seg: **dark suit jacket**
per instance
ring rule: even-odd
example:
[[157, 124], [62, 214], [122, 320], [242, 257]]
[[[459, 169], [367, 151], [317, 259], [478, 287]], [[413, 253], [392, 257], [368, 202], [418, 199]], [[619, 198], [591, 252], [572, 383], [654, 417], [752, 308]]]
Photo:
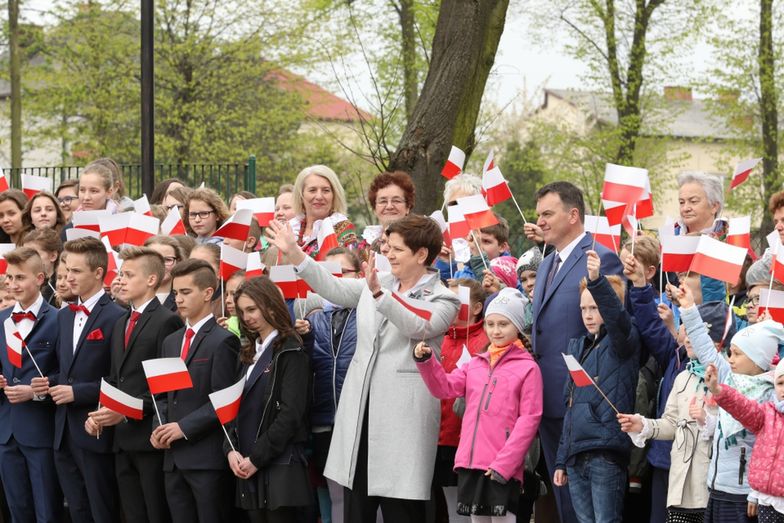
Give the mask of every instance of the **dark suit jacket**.
[[157, 298], [153, 298], [141, 315], [130, 337], [128, 347], [124, 346], [125, 333], [130, 315], [129, 310], [119, 318], [114, 326], [111, 339], [111, 370], [107, 381], [121, 390], [133, 396], [144, 400], [144, 418], [140, 420], [129, 419], [115, 426], [114, 450], [121, 449], [125, 451], [155, 451], [150, 442], [150, 436], [155, 415], [148, 386], [141, 361], [161, 357], [163, 341], [167, 336], [183, 327], [183, 322], [179, 316], [164, 307]]
[[[74, 402], [56, 407], [54, 448], [59, 449], [63, 440], [63, 433], [68, 430], [70, 439], [79, 447], [88, 451], [103, 453], [108, 453], [112, 451], [113, 430], [109, 429], [103, 431], [99, 439], [87, 434], [83, 427], [89, 412], [95, 410], [98, 405], [101, 379], [109, 374], [111, 357], [111, 339], [114, 326], [118, 319], [126, 313], [125, 309], [113, 302], [107, 292], [101, 297], [89, 315], [86, 322], [75, 351], [73, 347], [74, 312], [67, 307], [58, 311], [58, 346], [59, 372], [55, 384], [73, 386]], [[100, 330], [103, 340], [85, 340], [94, 330]]]
[[163, 307], [173, 312], [177, 312], [177, 307], [173, 291], [171, 291], [168, 295], [163, 303]]
[[[186, 362], [194, 387], [168, 393], [159, 404], [164, 422], [177, 422], [187, 438], [176, 441], [165, 453], [164, 470], [171, 471], [176, 467], [183, 470], [220, 470], [229, 468], [222, 449], [225, 436], [207, 395], [236, 383], [239, 369], [239, 339], [233, 334], [217, 325], [213, 317], [201, 327], [192, 340]], [[185, 331], [182, 327], [163, 341], [162, 357], [179, 357]]]
[[[13, 405], [9, 403], [5, 396], [0, 393], [0, 443], [7, 444], [12, 436], [19, 443], [30, 447], [51, 448], [53, 442], [55, 407], [50, 398], [43, 401], [30, 401]], [[56, 352], [57, 330], [57, 309], [43, 301], [32, 330], [24, 340], [44, 375], [48, 375], [57, 373], [57, 356]], [[0, 313], [0, 372], [7, 380], [9, 385], [29, 385], [33, 377], [40, 377], [29, 355], [24, 351], [22, 357], [22, 368], [18, 369], [11, 365], [7, 355], [5, 333], [2, 324], [11, 314], [14, 308], [10, 307]]]
[[581, 279], [587, 276], [587, 259], [585, 253], [592, 248], [599, 254], [601, 261], [601, 274], [608, 275], [622, 273], [622, 265], [617, 255], [599, 243], [594, 244], [591, 233], [587, 233], [563, 263], [553, 280], [549, 288], [545, 289], [546, 280], [553, 263], [555, 251], [546, 256], [538, 269], [534, 292], [533, 313], [532, 342], [541, 370], [544, 384], [543, 413], [544, 417], [563, 418], [565, 411], [563, 396], [567, 374], [567, 369], [561, 353], [566, 353], [570, 339], [584, 336], [586, 332], [581, 316], [579, 287]]

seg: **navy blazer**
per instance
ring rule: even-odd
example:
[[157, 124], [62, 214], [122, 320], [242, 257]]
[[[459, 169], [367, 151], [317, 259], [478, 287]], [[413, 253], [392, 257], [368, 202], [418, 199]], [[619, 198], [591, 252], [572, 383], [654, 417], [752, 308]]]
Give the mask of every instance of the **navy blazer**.
[[[74, 312], [67, 307], [60, 310], [57, 317], [59, 337], [57, 351], [59, 362], [59, 372], [55, 384], [73, 386], [74, 402], [56, 407], [54, 449], [60, 449], [65, 430], [69, 431], [68, 435], [73, 443], [84, 450], [102, 453], [112, 452], [113, 429], [109, 428], [102, 431], [100, 438], [88, 435], [83, 428], [89, 412], [94, 411], [98, 406], [101, 379], [109, 375], [111, 356], [111, 338], [114, 325], [126, 310], [112, 301], [106, 292], [98, 301], [89, 315], [74, 352], [73, 345]], [[102, 340], [85, 340], [95, 330], [102, 332]]]
[[[177, 422], [187, 439], [176, 440], [165, 453], [164, 471], [173, 471], [175, 466], [182, 470], [223, 470], [229, 467], [222, 449], [225, 436], [208, 396], [212, 392], [228, 387], [236, 383], [240, 366], [239, 357], [240, 342], [237, 336], [218, 325], [215, 319], [211, 318], [201, 327], [192, 340], [186, 362], [193, 384], [193, 388], [170, 392], [156, 398], [164, 423]], [[162, 357], [179, 357], [186, 328], [180, 328], [163, 341]]]
[[583, 336], [587, 333], [581, 317], [579, 284], [582, 279], [587, 276], [587, 259], [585, 253], [593, 248], [600, 255], [601, 265], [601, 273], [605, 275], [622, 274], [623, 268], [619, 258], [615, 253], [598, 243], [594, 244], [591, 233], [586, 232], [585, 236], [572, 251], [555, 276], [549, 288], [545, 289], [546, 280], [553, 263], [555, 251], [547, 255], [538, 268], [534, 292], [533, 313], [532, 342], [534, 351], [537, 356], [544, 383], [543, 416], [554, 418], [563, 418], [565, 413], [563, 393], [567, 375], [567, 369], [561, 354], [566, 353], [571, 339]]
[[[12, 437], [19, 443], [26, 446], [40, 448], [51, 448], [53, 443], [55, 407], [50, 398], [40, 401], [30, 401], [13, 405], [0, 393], [0, 444], [7, 444]], [[43, 374], [47, 376], [57, 373], [56, 341], [57, 337], [57, 310], [45, 301], [42, 304], [31, 331], [24, 340]], [[18, 369], [11, 365], [7, 355], [5, 333], [1, 325], [12, 314], [13, 306], [0, 312], [0, 352], [0, 372], [11, 386], [23, 384], [28, 386], [34, 377], [40, 376], [26, 350], [22, 355], [22, 368]]]

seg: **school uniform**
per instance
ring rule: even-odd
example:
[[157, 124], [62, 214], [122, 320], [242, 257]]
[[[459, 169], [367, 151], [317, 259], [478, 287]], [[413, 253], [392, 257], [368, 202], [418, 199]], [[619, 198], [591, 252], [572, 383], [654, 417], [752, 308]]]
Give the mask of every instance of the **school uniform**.
[[[28, 521], [51, 522], [61, 521], [62, 495], [55, 471], [52, 446], [54, 430], [54, 405], [48, 397], [38, 397], [23, 403], [11, 404], [5, 396], [0, 393], [0, 475], [13, 521], [24, 522]], [[0, 350], [0, 372], [6, 379], [9, 386], [29, 385], [33, 378], [41, 376], [36, 368], [36, 363], [44, 375], [50, 375], [57, 372], [56, 342], [57, 338], [57, 310], [47, 303], [41, 294], [28, 310], [23, 310], [19, 304], [0, 312], [0, 347], [6, 347], [5, 332], [1, 325], [10, 317], [36, 362], [25, 350], [22, 355], [22, 368], [17, 368], [10, 363], [6, 350]], [[32, 317], [24, 313], [32, 313]]]
[[[202, 523], [227, 521], [231, 515], [233, 483], [223, 448], [224, 434], [208, 395], [235, 383], [239, 369], [239, 338], [217, 325], [212, 314], [193, 325], [186, 325], [163, 340], [162, 357], [183, 357], [193, 382], [193, 388], [169, 392], [158, 404], [164, 423], [177, 422], [186, 437], [173, 443], [164, 455], [165, 488], [168, 504], [175, 522], [191, 523], [196, 520]], [[186, 337], [187, 331], [194, 331], [191, 338]]]
[[101, 378], [109, 374], [111, 357], [111, 338], [114, 325], [126, 310], [113, 302], [103, 289], [87, 300], [62, 308], [58, 313], [58, 346], [59, 374], [53, 381], [50, 377], [50, 385], [67, 385], [73, 388], [74, 402], [56, 406], [54, 445], [55, 466], [61, 487], [68, 503], [72, 522], [113, 522], [117, 520], [117, 497], [114, 471], [113, 428], [104, 429], [99, 437], [91, 436], [83, 429], [89, 413], [98, 407]]
[[116, 426], [114, 436], [115, 470], [118, 485], [121, 493], [121, 503], [126, 523], [166, 522], [171, 520], [165, 494], [163, 467], [164, 453], [152, 447], [150, 440], [155, 414], [151, 396], [141, 361], [160, 357], [164, 338], [183, 327], [183, 322], [179, 316], [167, 309], [155, 297], [135, 309], [129, 310], [118, 319], [114, 326], [111, 339], [111, 370], [107, 381], [130, 396], [144, 399], [144, 416], [142, 420], [127, 419]]

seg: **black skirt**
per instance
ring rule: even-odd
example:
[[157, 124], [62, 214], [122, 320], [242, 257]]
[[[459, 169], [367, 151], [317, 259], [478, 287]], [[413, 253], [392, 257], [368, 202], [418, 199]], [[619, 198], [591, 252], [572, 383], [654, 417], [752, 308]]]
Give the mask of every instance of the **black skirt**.
[[288, 464], [272, 464], [260, 470], [252, 477], [247, 480], [237, 479], [236, 505], [244, 510], [257, 510], [261, 509], [274, 510], [283, 507], [296, 507], [309, 505], [313, 501], [313, 497], [306, 463], [294, 463]]
[[455, 456], [457, 448], [455, 447], [438, 445], [437, 450], [433, 480], [433, 485], [437, 487], [452, 487], [458, 485], [458, 480], [457, 475], [454, 471]]
[[516, 514], [518, 500], [521, 490], [519, 481], [511, 479], [505, 484], [492, 480], [490, 476], [485, 475], [486, 470], [470, 469], [458, 469], [457, 513], [461, 515], [494, 516], [505, 516], [508, 511]]

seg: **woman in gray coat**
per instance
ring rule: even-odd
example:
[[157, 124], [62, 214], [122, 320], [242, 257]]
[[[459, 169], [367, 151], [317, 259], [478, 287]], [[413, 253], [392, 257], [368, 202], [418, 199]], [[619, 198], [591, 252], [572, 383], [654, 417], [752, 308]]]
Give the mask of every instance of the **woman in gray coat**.
[[[336, 415], [334, 431], [324, 475], [346, 487], [344, 511], [346, 523], [374, 521], [379, 506], [386, 521], [401, 522], [425, 521], [425, 501], [429, 499], [439, 428], [439, 402], [430, 395], [419, 377], [412, 355], [413, 346], [424, 340], [438, 353], [444, 334], [457, 315], [460, 300], [443, 285], [431, 265], [441, 248], [442, 238], [439, 226], [429, 218], [411, 215], [390, 224], [386, 232], [391, 274], [379, 274], [375, 269], [373, 256], [365, 268], [366, 280], [339, 279], [302, 252], [288, 226], [274, 222], [270, 226], [272, 241], [296, 268], [299, 275], [324, 299], [339, 306], [357, 308], [357, 347], [345, 379]], [[427, 310], [417, 314], [413, 309]]]

